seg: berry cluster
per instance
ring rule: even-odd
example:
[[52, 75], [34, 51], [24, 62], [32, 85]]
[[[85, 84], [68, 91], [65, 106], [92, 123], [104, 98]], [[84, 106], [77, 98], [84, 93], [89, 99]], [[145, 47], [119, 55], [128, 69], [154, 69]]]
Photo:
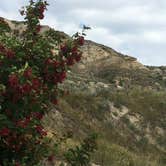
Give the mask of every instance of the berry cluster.
[[39, 14], [38, 18], [41, 19], [45, 18], [44, 17], [44, 12], [46, 9], [46, 5], [43, 3], [39, 5], [38, 10]]

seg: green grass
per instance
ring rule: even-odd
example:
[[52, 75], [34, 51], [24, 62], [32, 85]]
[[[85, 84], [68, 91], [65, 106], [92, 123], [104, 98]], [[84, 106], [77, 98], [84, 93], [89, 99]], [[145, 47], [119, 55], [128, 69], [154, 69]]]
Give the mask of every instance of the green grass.
[[126, 91], [122, 91], [115, 93], [110, 93], [110, 95], [109, 97], [111, 101], [113, 101], [116, 107], [121, 107], [119, 106], [123, 105], [129, 108], [131, 112], [136, 113], [138, 113], [143, 116], [144, 119], [146, 123], [150, 122], [149, 123], [154, 126], [159, 126], [165, 128], [166, 126], [166, 120], [165, 122], [166, 116], [166, 92], [158, 92], [156, 91], [143, 89], [135, 88], [136, 89], [131, 89], [127, 94]]
[[129, 151], [125, 148], [116, 144], [111, 144], [105, 140], [99, 140], [98, 145], [99, 143], [98, 151], [94, 154], [94, 158], [93, 158], [96, 163], [101, 165], [102, 166], [164, 166], [164, 162], [163, 165], [159, 157], [157, 156], [153, 158], [149, 155], [147, 153], [146, 157], [145, 155], [133, 153]]

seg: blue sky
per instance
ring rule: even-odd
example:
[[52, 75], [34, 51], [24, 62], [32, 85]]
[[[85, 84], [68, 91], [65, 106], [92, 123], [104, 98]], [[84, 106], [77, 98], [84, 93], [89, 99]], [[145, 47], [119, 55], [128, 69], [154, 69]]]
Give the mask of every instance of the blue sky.
[[[50, 5], [48, 8], [45, 19], [42, 22], [42, 24], [46, 24], [56, 29], [57, 30], [61, 30], [69, 34], [73, 34], [75, 32], [79, 30], [79, 26], [82, 24], [90, 25], [93, 29], [86, 34], [88, 34], [87, 38], [94, 41], [111, 47], [122, 53], [132, 56], [136, 57], [141, 63], [148, 65], [166, 65], [166, 0], [101, 0], [103, 1], [95, 0], [48, 0]], [[23, 19], [19, 15], [18, 11], [23, 5], [28, 4], [28, 0], [6, 0], [1, 2], [0, 9], [0, 16], [10, 19], [19, 20]]]

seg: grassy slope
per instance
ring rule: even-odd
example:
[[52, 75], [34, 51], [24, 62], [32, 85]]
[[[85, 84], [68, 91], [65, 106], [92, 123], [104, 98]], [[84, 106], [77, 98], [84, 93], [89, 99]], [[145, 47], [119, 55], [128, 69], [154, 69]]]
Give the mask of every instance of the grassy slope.
[[[140, 88], [136, 86], [133, 88], [127, 90], [117, 90], [116, 88], [102, 89], [92, 93], [87, 85], [89, 80], [82, 81], [78, 87], [77, 79], [73, 77], [69, 77], [72, 84], [70, 87], [68, 82], [63, 86], [70, 91], [69, 95], [61, 97], [59, 108], [61, 114], [63, 118], [64, 127], [60, 130], [65, 132], [68, 130], [72, 131], [74, 135], [73, 139], [79, 141], [83, 137], [94, 131], [99, 133], [99, 149], [94, 156], [94, 162], [106, 166], [114, 165], [117, 166], [126, 166], [130, 165], [137, 166], [147, 165], [156, 166], [164, 166], [166, 162], [165, 154], [166, 146], [165, 142], [166, 138], [165, 135], [160, 135], [155, 131], [149, 134], [155, 141], [154, 145], [151, 143], [147, 135], [147, 128], [149, 125], [152, 132], [155, 127], [165, 128], [166, 124], [165, 118], [166, 102], [166, 92]], [[111, 102], [113, 102], [115, 107], [120, 110], [122, 106], [126, 106], [129, 110], [129, 112], [123, 116], [117, 121], [111, 118], [109, 104]], [[136, 113], [141, 115], [142, 119], [139, 128], [128, 119], [128, 115], [135, 115]]]

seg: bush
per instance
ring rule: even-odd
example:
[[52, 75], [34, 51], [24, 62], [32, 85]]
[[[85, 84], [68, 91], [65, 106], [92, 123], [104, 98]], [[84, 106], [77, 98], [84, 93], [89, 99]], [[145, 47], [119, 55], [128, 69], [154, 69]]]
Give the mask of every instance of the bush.
[[47, 133], [41, 123], [41, 119], [49, 110], [51, 104], [57, 104], [58, 90], [58, 84], [62, 83], [65, 79], [68, 68], [80, 60], [82, 54], [79, 48], [84, 44], [84, 37], [78, 33], [73, 36], [73, 38], [63, 42], [49, 40], [49, 36], [40, 34], [41, 27], [40, 22], [44, 17], [44, 12], [47, 8], [48, 3], [43, 0], [39, 0], [35, 2], [31, 0], [29, 6], [27, 6], [20, 12], [25, 18], [24, 24], [27, 26], [23, 36], [15, 36], [10, 32], [10, 28], [4, 19], [0, 18], [0, 95], [0, 165], [8, 166], [13, 165], [17, 166], [22, 165], [32, 166], [37, 164], [45, 157], [49, 157], [50, 155], [48, 142]]
[[90, 158], [92, 153], [96, 150], [97, 146], [96, 140], [97, 136], [98, 135], [94, 134], [85, 139], [81, 145], [80, 146], [76, 146], [74, 149], [70, 149], [65, 153], [65, 157], [67, 161], [70, 164], [68, 165], [75, 166], [88, 166], [90, 163]]

